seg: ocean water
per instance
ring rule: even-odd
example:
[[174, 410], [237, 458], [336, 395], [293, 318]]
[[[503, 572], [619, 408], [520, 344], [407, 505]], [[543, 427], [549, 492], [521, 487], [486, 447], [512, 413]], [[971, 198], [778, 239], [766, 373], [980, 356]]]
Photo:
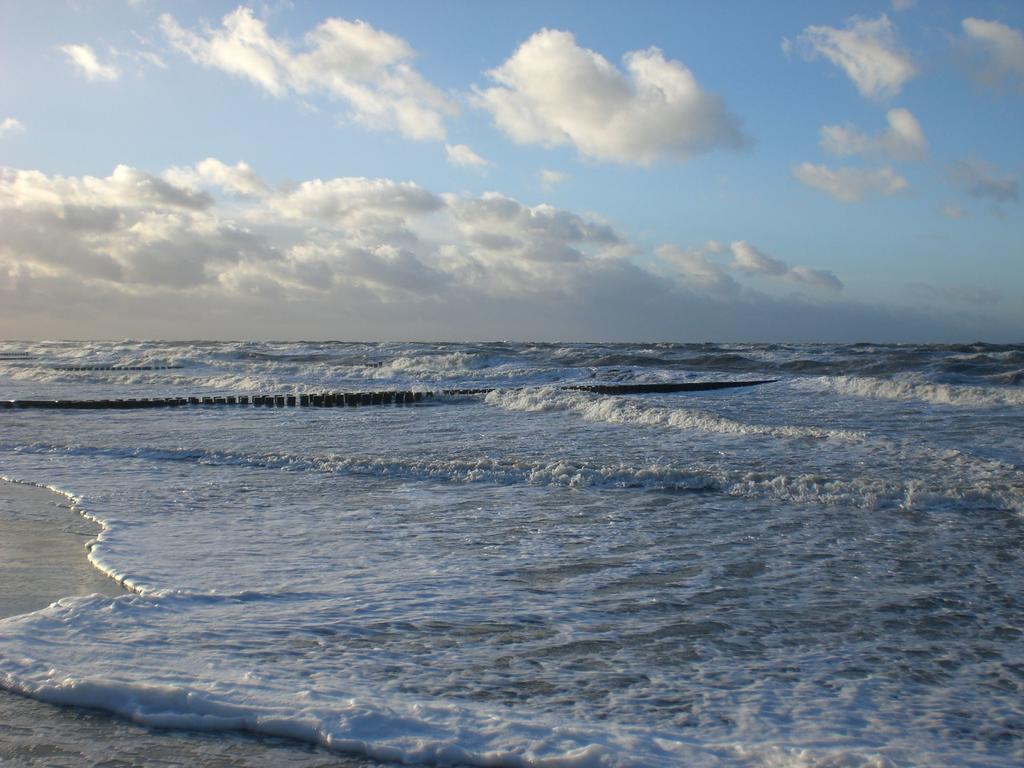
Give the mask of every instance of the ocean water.
[[[88, 555], [95, 566], [127, 585], [131, 594], [66, 598], [41, 611], [0, 621], [0, 688], [43, 702], [87, 706], [155, 728], [285, 737], [369, 761], [477, 766], [1017, 766], [1024, 760], [1024, 346], [436, 344], [260, 343], [6, 343], [0, 344], [0, 399], [128, 397], [494, 387], [488, 395], [440, 398], [409, 406], [306, 408], [201, 407], [118, 411], [0, 410], [0, 476], [57, 488], [104, 528]], [[776, 383], [716, 392], [611, 396], [562, 390], [559, 384], [765, 379]], [[159, 370], [65, 370], [74, 366], [174, 366]]]

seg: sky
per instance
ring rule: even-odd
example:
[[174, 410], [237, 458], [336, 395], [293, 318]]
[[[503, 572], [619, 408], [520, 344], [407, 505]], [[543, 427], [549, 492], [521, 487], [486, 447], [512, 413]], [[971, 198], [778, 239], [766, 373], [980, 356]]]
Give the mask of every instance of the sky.
[[1024, 4], [1016, 0], [879, 0], [875, 2], [463, 2], [256, 2], [0, 0], [0, 338], [693, 341], [1024, 341], [1024, 230], [1020, 186], [1024, 164]]

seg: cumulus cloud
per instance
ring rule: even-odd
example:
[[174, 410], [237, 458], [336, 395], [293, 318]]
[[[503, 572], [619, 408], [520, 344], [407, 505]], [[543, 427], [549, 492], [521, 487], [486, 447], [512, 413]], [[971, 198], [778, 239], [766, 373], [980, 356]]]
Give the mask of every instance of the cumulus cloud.
[[790, 267], [784, 262], [762, 252], [746, 241], [733, 241], [729, 248], [733, 256], [732, 267], [737, 270], [756, 275], [782, 278], [791, 282], [822, 290], [840, 292], [844, 287], [841, 281], [830, 271], [813, 269], [802, 266]]
[[[246, 164], [209, 159], [157, 175], [122, 165], [106, 176], [63, 176], [13, 169], [0, 170], [0, 322], [23, 335], [116, 335], [130, 317], [134, 334], [156, 336], [422, 337], [561, 338], [600, 339], [780, 336], [790, 338], [858, 336], [891, 327], [892, 314], [862, 311], [835, 296], [843, 285], [829, 272], [791, 265], [745, 241], [706, 244], [693, 250], [666, 245], [646, 255], [611, 224], [593, 215], [524, 202], [494, 191], [480, 195], [439, 193], [406, 182], [356, 177], [312, 179], [280, 188], [266, 183]], [[938, 335], [946, 327], [922, 323], [919, 327]], [[776, 288], [774, 297], [756, 287]]]
[[16, 118], [9, 116], [3, 119], [0, 123], [0, 139], [10, 136], [25, 132], [26, 129], [24, 124]]
[[887, 112], [888, 129], [885, 133], [875, 136], [866, 135], [851, 124], [824, 126], [820, 132], [822, 149], [832, 154], [840, 156], [858, 155], [887, 157], [896, 160], [914, 161], [922, 159], [927, 155], [928, 144], [920, 124], [909, 110], [902, 108], [894, 108]]
[[463, 144], [452, 145], [446, 144], [445, 149], [448, 162], [453, 165], [461, 167], [485, 167], [490, 164], [487, 160], [480, 156], [468, 146]]
[[513, 260], [533, 270], [538, 263], [582, 262], [590, 255], [622, 244], [623, 239], [611, 226], [546, 204], [530, 207], [497, 192], [490, 192], [478, 197], [469, 199], [450, 197], [448, 203], [454, 224], [466, 242], [472, 244], [482, 262], [500, 265]]
[[411, 182], [396, 182], [386, 179], [372, 179], [360, 177], [341, 177], [326, 180], [316, 179], [303, 182], [292, 190], [277, 195], [268, 200], [268, 205], [277, 215], [294, 222], [317, 222], [353, 230], [373, 232], [375, 236], [404, 234], [407, 218], [437, 211], [444, 207], [444, 201], [437, 195]]
[[952, 203], [944, 205], [940, 208], [940, 214], [947, 219], [959, 220], [967, 217], [967, 212], [960, 206]]
[[[784, 262], [761, 251], [747, 241], [739, 240], [732, 242], [728, 247], [715, 241], [709, 241], [699, 248], [684, 248], [674, 245], [663, 245], [656, 249], [657, 256], [678, 271], [683, 280], [714, 292], [724, 294], [736, 294], [741, 286], [730, 272], [744, 274], [762, 278], [778, 279], [822, 291], [838, 293], [844, 288], [843, 283], [830, 271], [813, 269], [802, 266], [790, 266]], [[728, 262], [716, 261], [712, 256], [720, 255], [730, 253], [733, 258]]]
[[120, 164], [108, 177], [74, 177], [48, 176], [38, 171], [0, 170], [0, 255], [30, 273], [55, 274], [86, 280], [102, 280], [125, 286], [156, 282], [174, 287], [195, 286], [204, 282], [208, 263], [237, 259], [240, 234], [232, 225], [223, 225], [211, 211], [213, 199], [204, 192], [186, 189], [144, 172]]
[[733, 268], [750, 273], [776, 276], [785, 274], [788, 270], [787, 264], [761, 252], [745, 241], [735, 241], [729, 246], [733, 256]]
[[892, 0], [892, 6], [895, 11], [905, 11], [915, 6], [918, 0]]
[[846, 167], [834, 168], [805, 162], [791, 168], [793, 176], [806, 185], [824, 192], [834, 198], [844, 202], [858, 202], [871, 193], [876, 193], [886, 196], [892, 196], [908, 188], [908, 181], [888, 167], [872, 170]]
[[974, 18], [968, 18], [961, 21], [965, 36], [963, 45], [968, 66], [973, 75], [982, 83], [993, 86], [1004, 83], [1019, 89], [1024, 87], [1024, 36], [1021, 31], [1000, 22]]
[[59, 48], [67, 57], [69, 61], [80, 74], [90, 81], [114, 81], [120, 77], [120, 70], [112, 64], [104, 64], [100, 62], [92, 48], [84, 44], [68, 44]]
[[[337, 300], [365, 306], [457, 301], [468, 292], [478, 301], [497, 299], [516, 302], [525, 296], [573, 297], [585, 284], [611, 293], [616, 276], [648, 282], [655, 280], [615, 254], [624, 241], [611, 226], [595, 219], [545, 205], [529, 206], [495, 192], [479, 196], [439, 195], [411, 183], [353, 177], [308, 180], [290, 188], [272, 188], [243, 163], [231, 166], [210, 157], [194, 166], [166, 170], [162, 178], [121, 165], [108, 177], [63, 177], [6, 168], [0, 175], [0, 272], [30, 281], [60, 280], [81, 282], [83, 291], [112, 291], [122, 295], [162, 295], [185, 291], [191, 299], [220, 296], [233, 302], [241, 297], [270, 299], [291, 307], [296, 302]], [[227, 189], [246, 193], [226, 208], [208, 192]]]
[[89, 176], [78, 177], [48, 176], [39, 171], [7, 169], [0, 170], [0, 204], [6, 208], [23, 210], [50, 209], [66, 214], [70, 211], [89, 209], [128, 209], [147, 208], [201, 210], [211, 207], [213, 201], [207, 194], [181, 188], [148, 173], [123, 165], [118, 165], [110, 176], [101, 178]]
[[322, 94], [347, 104], [351, 120], [373, 130], [394, 130], [411, 139], [443, 141], [446, 135], [445, 117], [455, 113], [454, 104], [440, 91], [424, 79], [411, 65], [416, 53], [404, 39], [382, 31], [365, 22], [333, 18], [326, 19], [304, 37], [305, 48], [295, 51], [289, 41], [271, 36], [264, 21], [255, 17], [251, 9], [243, 6], [225, 15], [219, 28], [206, 27], [197, 31], [185, 29], [167, 12], [160, 17], [161, 27], [170, 44], [199, 64], [246, 79], [274, 96]]
[[191, 167], [173, 167], [163, 174], [166, 179], [177, 186], [193, 189], [213, 186], [237, 195], [248, 197], [261, 197], [269, 192], [269, 187], [245, 162], [239, 162], [233, 166], [227, 165], [213, 157], [204, 160]]
[[685, 248], [675, 245], [662, 245], [654, 250], [657, 256], [676, 270], [683, 280], [705, 290], [726, 294], [733, 294], [739, 291], [739, 284], [728, 272], [726, 267], [709, 259], [704, 249], [696, 248]]
[[[695, 250], [666, 245], [656, 250], [661, 262], [675, 267], [676, 279], [666, 279], [630, 261], [637, 248], [605, 220], [544, 204], [529, 205], [495, 191], [479, 195], [436, 193], [409, 182], [355, 177], [311, 179], [289, 187], [272, 187], [243, 162], [230, 165], [210, 157], [192, 166], [172, 168], [158, 176], [120, 164], [106, 177], [48, 175], [35, 170], [0, 170], [0, 272], [37, 280], [80, 281], [83, 291], [104, 290], [139, 296], [187, 292], [189, 297], [270, 298], [285, 305], [310, 300], [359, 300], [362, 305], [460, 301], [469, 295], [480, 301], [619, 302], [618, 291], [635, 287], [634, 304], [650, 293], [699, 290], [724, 298], [742, 295], [738, 276], [776, 279], [820, 290], [839, 291], [843, 286], [831, 273], [787, 264], [742, 240], [726, 245], [712, 241]], [[210, 193], [226, 191], [236, 196], [229, 204]]]
[[573, 145], [585, 158], [646, 166], [662, 158], [681, 160], [718, 147], [739, 148], [749, 143], [737, 119], [726, 108], [720, 98], [703, 90], [690, 70], [678, 61], [666, 59], [658, 48], [632, 51], [623, 56], [624, 72], [596, 52], [579, 46], [571, 32], [543, 29], [524, 42], [505, 63], [487, 73], [496, 86], [476, 91], [476, 104], [490, 112], [497, 126], [516, 142], [548, 146]]
[[826, 26], [808, 26], [799, 39], [808, 57], [823, 57], [844, 71], [862, 96], [875, 100], [883, 100], [897, 95], [904, 84], [916, 74], [916, 67], [910, 56], [898, 42], [895, 27], [886, 14], [882, 14], [878, 19], [850, 18], [843, 29]]
[[997, 203], [1016, 202], [1019, 198], [1019, 177], [982, 160], [972, 159], [956, 162], [949, 170], [950, 179], [972, 197]]

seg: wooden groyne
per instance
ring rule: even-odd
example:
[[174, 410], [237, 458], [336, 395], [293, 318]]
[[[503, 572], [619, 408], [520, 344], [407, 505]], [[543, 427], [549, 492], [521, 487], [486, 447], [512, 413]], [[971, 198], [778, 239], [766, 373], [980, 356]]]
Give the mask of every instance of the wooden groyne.
[[671, 393], [683, 392], [706, 391], [755, 386], [774, 382], [778, 379], [770, 380], [707, 382], [671, 383], [587, 385], [565, 385], [559, 388], [567, 390], [582, 391], [603, 394], [614, 394]]
[[105, 371], [153, 371], [179, 369], [181, 366], [173, 365], [151, 366], [100, 365], [83, 365], [81, 366], [53, 366], [51, 370], [78, 372]]
[[[231, 395], [126, 399], [56, 400], [28, 399], [0, 401], [0, 409], [69, 409], [73, 410], [175, 408], [196, 406], [273, 407], [281, 408], [296, 407], [348, 407], [378, 405], [409, 405], [441, 397], [485, 395], [497, 388], [442, 389], [436, 392], [422, 391], [323, 392], [319, 393], [258, 395]], [[653, 384], [563, 385], [558, 388], [563, 390], [622, 395], [627, 394], [663, 393], [705, 391], [754, 386], [769, 383], [777, 380], [752, 381], [668, 383]]]
[[[59, 365], [45, 365], [48, 369], [62, 372], [125, 371], [158, 371], [180, 369], [184, 366], [170, 364], [166, 365], [129, 365], [111, 363], [105, 364]], [[0, 362], [17, 361], [32, 361], [37, 359], [32, 355], [21, 353], [0, 353]]]

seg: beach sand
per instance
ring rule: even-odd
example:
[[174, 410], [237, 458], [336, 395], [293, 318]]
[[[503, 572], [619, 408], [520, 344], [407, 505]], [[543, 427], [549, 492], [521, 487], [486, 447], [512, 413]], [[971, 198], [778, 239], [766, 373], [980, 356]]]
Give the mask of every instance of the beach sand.
[[97, 593], [114, 596], [124, 594], [124, 590], [115, 582], [95, 569], [87, 560], [86, 544], [100, 532], [100, 527], [71, 510], [70, 500], [47, 489], [25, 484], [2, 482], [0, 486], [0, 522], [3, 534], [0, 538], [0, 618], [31, 612], [44, 607], [60, 597]]
[[[46, 766], [52, 768], [155, 766], [207, 766], [213, 768], [379, 768], [379, 763], [333, 755], [322, 749], [286, 740], [229, 733], [214, 734], [150, 729], [91, 710], [53, 706], [0, 690], [0, 765], [4, 768]], [[0, 481], [0, 619], [37, 610], [63, 597], [95, 593], [113, 596], [128, 594], [119, 585], [95, 569], [87, 560], [86, 544], [99, 533], [99, 527], [76, 513], [67, 498], [42, 487]]]

